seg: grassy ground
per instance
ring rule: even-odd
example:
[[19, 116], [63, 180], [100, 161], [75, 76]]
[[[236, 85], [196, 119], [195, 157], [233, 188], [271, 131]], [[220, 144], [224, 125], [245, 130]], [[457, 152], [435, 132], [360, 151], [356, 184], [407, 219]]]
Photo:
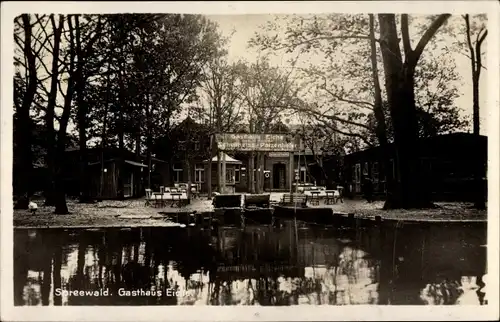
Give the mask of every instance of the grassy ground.
[[[344, 203], [338, 203], [329, 207], [333, 208], [334, 212], [343, 213], [353, 213], [357, 216], [362, 217], [371, 217], [380, 216], [384, 219], [400, 220], [449, 221], [461, 220], [459, 221], [475, 220], [487, 220], [487, 211], [483, 210], [472, 209], [472, 203], [448, 202], [436, 202], [437, 209], [413, 210], [406, 210], [402, 209], [392, 210], [383, 210], [384, 201], [377, 201], [369, 203], [364, 200], [344, 200]], [[321, 204], [313, 207], [325, 207], [325, 205]]]
[[[177, 225], [167, 220], [160, 212], [195, 211], [200, 212], [213, 210], [211, 201], [205, 198], [194, 199], [191, 204], [182, 208], [170, 207], [157, 208], [145, 205], [144, 199], [120, 201], [105, 201], [93, 204], [80, 204], [73, 200], [68, 200], [69, 215], [53, 215], [53, 207], [43, 207], [43, 201], [38, 201], [39, 208], [34, 216], [27, 210], [14, 210], [14, 226], [19, 227], [110, 227], [114, 226], [121, 227], [156, 226], [174, 226]], [[368, 203], [363, 200], [344, 200], [344, 203], [338, 203], [334, 205], [325, 205], [321, 202], [319, 206], [313, 207], [331, 207], [335, 213], [354, 213], [356, 217], [374, 217], [379, 214], [383, 219], [410, 220], [431, 220], [448, 221], [487, 220], [487, 212], [470, 209], [471, 204], [461, 203], [437, 203], [438, 209], [420, 210], [392, 210], [386, 211], [382, 210], [383, 202], [379, 201]], [[270, 196], [272, 201], [279, 201], [280, 195], [274, 193]]]
[[117, 201], [104, 201], [93, 204], [80, 204], [76, 201], [72, 200], [67, 201], [70, 214], [64, 215], [57, 215], [53, 214], [54, 207], [47, 207], [43, 206], [43, 201], [38, 201], [39, 208], [34, 215], [27, 210], [14, 210], [14, 227], [104, 227], [119, 226], [127, 227], [150, 226], [174, 226], [177, 225], [167, 220], [160, 212], [195, 211], [210, 211], [212, 208], [210, 200], [196, 200], [191, 204], [181, 208], [175, 207], [176, 208], [168, 207], [158, 208], [151, 206], [146, 206], [144, 198], [135, 200]]

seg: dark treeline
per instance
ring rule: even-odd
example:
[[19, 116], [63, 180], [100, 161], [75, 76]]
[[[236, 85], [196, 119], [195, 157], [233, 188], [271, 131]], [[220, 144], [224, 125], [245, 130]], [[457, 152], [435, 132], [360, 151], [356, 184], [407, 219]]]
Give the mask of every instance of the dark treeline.
[[217, 26], [200, 15], [24, 15], [16, 18], [15, 40], [17, 44], [15, 59], [16, 73], [14, 78], [15, 94], [15, 192], [19, 197], [16, 207], [27, 208], [27, 201], [33, 192], [31, 181], [34, 162], [38, 161], [48, 168], [51, 180], [49, 187], [44, 187], [46, 204], [55, 206], [55, 213], [67, 213], [64, 182], [61, 172], [65, 149], [72, 145], [80, 149], [80, 202], [89, 202], [87, 148], [91, 144], [103, 147], [113, 146], [123, 150], [127, 148], [151, 157], [151, 150], [157, 137], [169, 132], [183, 104], [193, 101], [207, 63], [222, 53], [223, 40], [217, 31]]

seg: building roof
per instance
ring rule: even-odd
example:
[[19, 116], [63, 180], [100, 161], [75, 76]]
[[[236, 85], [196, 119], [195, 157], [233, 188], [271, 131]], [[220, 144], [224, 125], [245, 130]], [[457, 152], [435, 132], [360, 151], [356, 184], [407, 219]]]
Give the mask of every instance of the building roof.
[[[220, 160], [222, 161], [225, 154], [225, 159], [226, 163], [235, 164], [241, 164], [243, 163], [239, 160], [233, 158], [225, 153], [222, 152], [221, 154], [222, 156]], [[217, 162], [217, 155], [212, 158], [212, 162]], [[204, 163], [208, 163], [209, 161], [208, 159], [203, 161]]]
[[125, 163], [129, 164], [134, 166], [143, 167], [147, 168], [148, 166], [144, 164], [137, 162], [129, 160], [124, 160]]
[[[148, 166], [142, 163], [130, 160], [124, 160], [125, 163], [135, 166], [147, 168]], [[98, 162], [91, 162], [88, 164], [89, 166], [96, 165], [100, 165], [101, 163], [101, 161], [96, 161]], [[113, 161], [117, 161], [117, 159], [107, 159], [109, 160], [104, 160], [104, 163], [113, 162]]]

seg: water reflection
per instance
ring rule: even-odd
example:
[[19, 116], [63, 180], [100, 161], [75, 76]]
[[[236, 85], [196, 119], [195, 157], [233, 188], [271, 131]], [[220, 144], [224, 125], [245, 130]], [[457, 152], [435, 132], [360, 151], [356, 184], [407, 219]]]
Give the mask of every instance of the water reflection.
[[104, 229], [98, 230], [64, 230], [48, 229], [15, 231], [14, 263], [15, 267], [14, 296], [16, 305], [295, 305], [416, 304], [442, 305], [457, 304], [480, 304], [484, 296], [480, 289], [485, 285], [481, 279], [486, 272], [486, 249], [480, 246], [486, 243], [486, 227], [421, 225], [345, 230], [312, 226], [296, 227], [290, 222], [279, 228], [264, 226], [248, 226], [243, 229], [220, 227], [216, 233], [194, 227], [181, 229], [173, 228]]

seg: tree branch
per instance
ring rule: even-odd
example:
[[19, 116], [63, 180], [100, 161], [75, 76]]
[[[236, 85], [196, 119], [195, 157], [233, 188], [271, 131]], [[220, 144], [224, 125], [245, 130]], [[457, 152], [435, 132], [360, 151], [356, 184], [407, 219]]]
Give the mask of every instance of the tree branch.
[[470, 33], [471, 33], [469, 16], [467, 13], [464, 17], [466, 25], [466, 38], [470, 53], [471, 56], [470, 56], [472, 67], [472, 71], [474, 75], [476, 71], [475, 54], [473, 47]]
[[442, 14], [435, 20], [434, 20], [430, 27], [429, 27], [421, 38], [411, 56], [412, 65], [415, 66], [419, 59], [425, 47], [435, 34], [438, 30], [446, 21], [452, 14]]
[[410, 55], [412, 51], [410, 40], [409, 32], [408, 19], [408, 14], [402, 14], [401, 17], [401, 28], [403, 44], [405, 59], [408, 60]]
[[[478, 80], [481, 72], [482, 63], [481, 52], [481, 47], [482, 43], [485, 39], [488, 33], [487, 29], [478, 40], [476, 43], [476, 70]], [[481, 30], [478, 34], [478, 38], [481, 32]]]

